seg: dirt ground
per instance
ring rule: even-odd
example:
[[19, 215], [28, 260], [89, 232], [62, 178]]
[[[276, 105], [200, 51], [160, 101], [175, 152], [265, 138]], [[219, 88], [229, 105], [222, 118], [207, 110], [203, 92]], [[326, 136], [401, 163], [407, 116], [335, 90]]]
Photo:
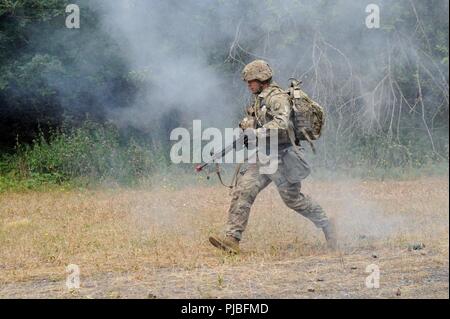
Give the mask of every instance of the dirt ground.
[[[316, 229], [311, 222], [284, 206], [274, 187], [270, 186], [259, 195], [252, 210], [249, 225], [242, 242], [242, 254], [232, 257], [214, 249], [207, 241], [208, 235], [222, 232], [230, 198], [227, 189], [202, 183], [194, 188], [155, 187], [150, 189], [125, 189], [6, 193], [0, 194], [0, 298], [449, 298], [449, 201], [448, 176], [441, 178], [427, 178], [410, 181], [305, 181], [304, 192], [314, 197], [337, 222], [341, 245], [341, 253], [328, 253], [321, 231]], [[66, 285], [68, 264], [76, 264], [80, 272], [80, 289], [69, 289]], [[367, 276], [375, 276], [379, 269], [379, 288], [366, 287]]]

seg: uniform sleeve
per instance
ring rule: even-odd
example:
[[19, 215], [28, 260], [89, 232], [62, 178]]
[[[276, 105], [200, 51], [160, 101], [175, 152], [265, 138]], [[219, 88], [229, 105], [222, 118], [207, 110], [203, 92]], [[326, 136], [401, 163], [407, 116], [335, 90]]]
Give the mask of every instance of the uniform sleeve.
[[289, 124], [291, 107], [290, 103], [289, 98], [286, 94], [274, 94], [267, 99], [268, 108], [267, 112], [271, 117], [273, 119], [266, 123], [263, 127], [267, 129], [276, 129], [287, 130]]

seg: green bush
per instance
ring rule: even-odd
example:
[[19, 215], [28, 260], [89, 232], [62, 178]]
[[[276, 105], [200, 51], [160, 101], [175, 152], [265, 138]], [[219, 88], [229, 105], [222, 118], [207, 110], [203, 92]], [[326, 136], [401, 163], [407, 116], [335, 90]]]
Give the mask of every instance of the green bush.
[[0, 172], [24, 180], [31, 180], [40, 182], [61, 183], [78, 179], [94, 183], [106, 181], [114, 181], [121, 184], [129, 184], [144, 176], [150, 175], [158, 167], [166, 164], [160, 161], [162, 157], [158, 150], [150, 145], [144, 145], [131, 138], [121, 143], [119, 132], [115, 126], [111, 124], [100, 125], [87, 120], [80, 128], [64, 128], [45, 137], [43, 133], [30, 145], [24, 146], [18, 146], [16, 155], [2, 161]]

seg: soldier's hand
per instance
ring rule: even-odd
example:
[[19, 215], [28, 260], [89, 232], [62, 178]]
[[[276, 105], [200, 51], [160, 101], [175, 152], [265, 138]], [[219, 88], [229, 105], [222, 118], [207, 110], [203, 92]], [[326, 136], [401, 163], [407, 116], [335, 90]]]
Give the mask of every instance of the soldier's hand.
[[254, 126], [254, 119], [250, 117], [246, 117], [239, 123], [239, 127], [244, 130], [255, 127]]

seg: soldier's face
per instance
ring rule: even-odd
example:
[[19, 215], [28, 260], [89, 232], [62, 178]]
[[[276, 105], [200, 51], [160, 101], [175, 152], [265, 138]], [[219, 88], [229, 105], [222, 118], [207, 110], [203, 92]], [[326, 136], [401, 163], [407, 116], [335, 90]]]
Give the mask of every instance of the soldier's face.
[[258, 94], [262, 92], [263, 88], [263, 86], [261, 82], [257, 80], [252, 80], [247, 82], [248, 83], [248, 87], [250, 91], [254, 94]]

